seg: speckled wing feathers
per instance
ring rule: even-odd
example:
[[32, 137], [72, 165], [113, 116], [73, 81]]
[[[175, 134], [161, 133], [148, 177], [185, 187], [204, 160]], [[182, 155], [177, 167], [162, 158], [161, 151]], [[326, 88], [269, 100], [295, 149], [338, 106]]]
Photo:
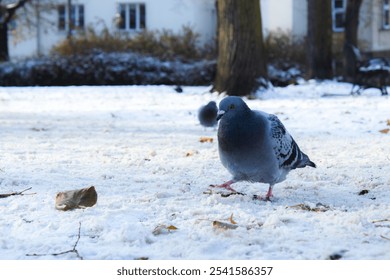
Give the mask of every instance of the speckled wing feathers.
[[298, 146], [290, 134], [286, 130], [284, 126], [276, 115], [269, 115], [268, 119], [270, 122], [271, 138], [273, 149], [280, 166], [289, 169], [294, 169], [301, 166], [302, 161], [305, 156], [300, 150]]

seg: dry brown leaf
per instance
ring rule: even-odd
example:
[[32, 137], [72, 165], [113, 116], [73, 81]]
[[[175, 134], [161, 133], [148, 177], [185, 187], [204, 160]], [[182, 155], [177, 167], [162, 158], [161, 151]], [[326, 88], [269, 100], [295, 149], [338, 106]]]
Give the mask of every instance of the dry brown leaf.
[[211, 137], [201, 137], [199, 141], [202, 143], [213, 143], [213, 138]]
[[56, 197], [55, 206], [56, 209], [65, 211], [74, 209], [78, 208], [82, 208], [91, 207], [96, 204], [97, 200], [97, 193], [94, 186], [89, 187], [81, 189], [62, 192], [57, 193]]
[[198, 151], [189, 151], [186, 153], [186, 157], [189, 157], [199, 153]]
[[154, 235], [158, 235], [172, 233], [170, 232], [178, 229], [178, 228], [172, 225], [168, 226], [162, 224], [157, 226], [156, 227], [152, 232]]
[[166, 228], [169, 230], [178, 230], [178, 228], [172, 225], [171, 225]]
[[239, 226], [232, 224], [217, 221], [213, 221], [213, 225], [215, 228], [226, 229], [235, 229]]
[[387, 122], [387, 126], [390, 126], [390, 119], [388, 119]]
[[232, 213], [229, 219], [229, 222], [232, 224], [237, 224], [233, 219], [233, 213]]
[[384, 129], [378, 131], [380, 132], [382, 132], [380, 133], [386, 134], [390, 132], [390, 129], [388, 128]]

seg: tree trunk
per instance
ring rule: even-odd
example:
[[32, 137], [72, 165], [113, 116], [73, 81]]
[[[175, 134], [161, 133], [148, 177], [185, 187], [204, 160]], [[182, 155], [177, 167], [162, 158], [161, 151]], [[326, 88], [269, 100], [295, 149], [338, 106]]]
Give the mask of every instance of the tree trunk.
[[72, 9], [72, 2], [71, 0], [67, 0], [67, 19], [68, 23], [67, 38], [69, 40], [71, 40], [72, 36], [72, 29], [73, 29], [71, 13]]
[[9, 5], [1, 4], [1, 0], [0, 1], [0, 61], [5, 61], [9, 60], [8, 37], [8, 25], [9, 23], [12, 19], [15, 13], [19, 8], [23, 7], [26, 3], [32, 1], [30, 0], [21, 0], [17, 1], [11, 5]]
[[3, 23], [0, 23], [0, 62], [4, 61], [8, 61], [9, 59], [8, 40], [8, 25]]
[[348, 0], [347, 4], [345, 24], [344, 39], [345, 37], [344, 46], [344, 73], [346, 80], [354, 80], [356, 71], [355, 70], [357, 66], [356, 56], [351, 53], [351, 46], [358, 47], [358, 34], [359, 20], [360, 8], [363, 0]]
[[331, 2], [330, 0], [316, 1], [308, 0], [308, 63], [309, 61], [308, 70], [308, 74], [309, 78], [327, 79], [332, 77], [332, 25]]
[[235, 0], [217, 0], [218, 20], [218, 56], [216, 77], [213, 90], [230, 95], [246, 96], [252, 94], [260, 86], [259, 78], [267, 78], [267, 74], [263, 41], [260, 7], [260, 0], [247, 0], [243, 1]]

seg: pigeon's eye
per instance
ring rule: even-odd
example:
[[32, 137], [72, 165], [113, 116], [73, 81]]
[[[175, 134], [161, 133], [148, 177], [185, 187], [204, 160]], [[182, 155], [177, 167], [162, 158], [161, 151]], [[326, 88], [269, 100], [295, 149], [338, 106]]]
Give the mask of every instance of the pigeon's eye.
[[235, 109], [235, 105], [233, 104], [232, 103], [229, 107], [229, 109]]

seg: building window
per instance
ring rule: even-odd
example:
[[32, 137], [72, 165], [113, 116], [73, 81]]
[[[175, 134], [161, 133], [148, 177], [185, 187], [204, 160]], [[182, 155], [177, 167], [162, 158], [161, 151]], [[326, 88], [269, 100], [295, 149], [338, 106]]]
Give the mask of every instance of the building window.
[[[72, 30], [77, 30], [84, 29], [84, 5], [71, 5], [70, 12], [70, 26]], [[59, 30], [68, 30], [69, 26], [68, 22], [69, 18], [68, 15], [68, 9], [67, 5], [59, 5], [58, 8], [58, 26]]]
[[332, 28], [334, 32], [344, 32], [345, 22], [346, 4], [346, 0], [332, 0]]
[[118, 28], [122, 30], [134, 30], [134, 31], [138, 30], [145, 29], [146, 25], [146, 15], [145, 4], [135, 3], [120, 3], [118, 7], [118, 12], [119, 20], [117, 24]]
[[390, 1], [388, 0], [383, 0], [383, 21], [382, 19], [383, 25], [383, 29], [390, 29]]

